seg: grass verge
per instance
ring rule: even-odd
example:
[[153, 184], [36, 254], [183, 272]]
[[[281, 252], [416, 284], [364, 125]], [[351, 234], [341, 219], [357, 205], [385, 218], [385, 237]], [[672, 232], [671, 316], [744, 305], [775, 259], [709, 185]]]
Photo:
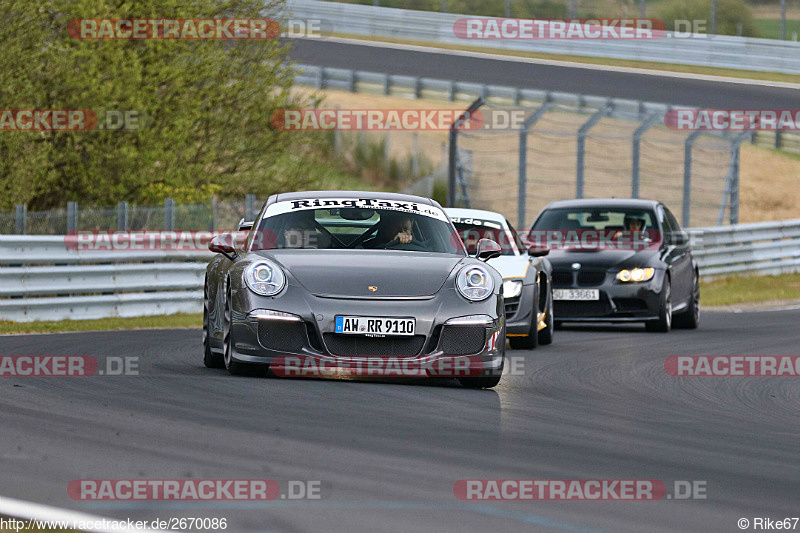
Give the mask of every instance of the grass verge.
[[50, 333], [59, 332], [109, 330], [148, 329], [193, 328], [202, 328], [202, 314], [176, 314], [169, 315], [123, 318], [108, 318], [89, 320], [71, 320], [49, 321], [21, 322], [0, 321], [0, 334]]
[[800, 299], [800, 273], [771, 276], [735, 276], [723, 278], [701, 283], [701, 301], [703, 306], [724, 306], [747, 303], [779, 302]]
[[795, 75], [770, 72], [765, 72], [675, 64], [642, 61], [542, 53], [529, 52], [444, 43], [393, 38], [377, 36], [368, 36], [349, 34], [333, 34], [337, 37], [360, 40], [412, 45], [481, 53], [486, 53], [528, 58], [590, 64], [633, 68], [713, 76], [791, 83], [800, 83], [800, 75]]

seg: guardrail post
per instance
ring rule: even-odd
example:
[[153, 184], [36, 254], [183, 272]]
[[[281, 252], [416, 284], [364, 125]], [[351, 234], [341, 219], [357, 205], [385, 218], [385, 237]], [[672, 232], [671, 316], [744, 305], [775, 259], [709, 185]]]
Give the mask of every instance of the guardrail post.
[[78, 228], [78, 202], [67, 202], [67, 232], [76, 231]]
[[704, 132], [700, 131], [695, 131], [688, 135], [685, 141], [684, 156], [684, 180], [683, 187], [682, 210], [682, 219], [681, 223], [683, 227], [690, 227], [691, 182], [692, 150], [693, 142]]
[[388, 176], [391, 166], [390, 162], [391, 160], [391, 156], [390, 152], [391, 148], [391, 143], [390, 130], [385, 131], [384, 144], [384, 164], [385, 170]]
[[324, 89], [325, 87], [325, 67], [320, 67], [318, 73], [317, 84], [317, 89]]
[[27, 210], [27, 205], [18, 204], [16, 205], [15, 220], [15, 233], [22, 235], [26, 234]]
[[174, 203], [174, 199], [170, 198], [166, 198], [164, 206], [164, 230], [174, 230], [175, 222]]
[[456, 82], [452, 79], [449, 84], [449, 101], [455, 101], [456, 95]]
[[471, 116], [472, 113], [485, 104], [485, 98], [479, 97], [468, 107], [450, 127], [449, 136], [448, 180], [447, 197], [447, 207], [455, 207], [456, 187], [457, 142], [458, 128], [463, 124], [464, 120]]
[[422, 95], [422, 85], [421, 78], [419, 77], [415, 77], [414, 82], [414, 95], [415, 99], [420, 99]]
[[384, 76], [383, 89], [383, 95], [386, 96], [390, 95], [390, 91], [391, 75], [389, 74], [385, 74]]
[[255, 203], [255, 194], [246, 194], [245, 201], [245, 218], [248, 222], [255, 219], [254, 209]]
[[349, 88], [350, 92], [354, 93], [357, 92], [356, 79], [356, 71], [354, 70], [350, 70], [349, 73]]
[[641, 139], [645, 132], [657, 122], [663, 116], [655, 114], [645, 118], [640, 126], [634, 131], [632, 142], [632, 159], [631, 198], [639, 198], [640, 184], [640, 145]]
[[553, 104], [546, 100], [540, 107], [523, 122], [520, 132], [519, 147], [518, 191], [518, 211], [517, 228], [522, 230], [525, 229], [527, 190], [527, 143], [528, 131], [546, 112], [552, 108]]
[[128, 229], [128, 210], [129, 206], [128, 202], [120, 201], [117, 205], [117, 229], [123, 231]]
[[613, 105], [609, 100], [604, 106], [593, 114], [581, 127], [578, 132], [577, 139], [577, 158], [576, 181], [576, 198], [583, 198], [584, 192], [584, 177], [585, 155], [585, 140], [589, 130], [599, 122], [603, 117], [608, 115], [613, 109]]
[[777, 149], [781, 149], [782, 147], [782, 131], [780, 130], [776, 130], [775, 135], [775, 148]]

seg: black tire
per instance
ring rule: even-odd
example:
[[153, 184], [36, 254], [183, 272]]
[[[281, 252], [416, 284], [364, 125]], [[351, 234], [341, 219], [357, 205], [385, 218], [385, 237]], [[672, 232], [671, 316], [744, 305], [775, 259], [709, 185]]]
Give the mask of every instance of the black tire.
[[225, 367], [231, 375], [244, 376], [254, 375], [254, 365], [251, 365], [233, 360], [232, 355], [232, 349], [233, 343], [232, 339], [231, 316], [232, 316], [231, 309], [232, 308], [230, 287], [228, 286], [226, 292], [223, 321], [223, 331], [224, 353], [223, 359]]
[[563, 322], [559, 321], [554, 321], [554, 329], [557, 330], [562, 330], [563, 328]]
[[552, 292], [553, 291], [549, 290], [547, 308], [545, 319], [546, 327], [538, 332], [538, 342], [542, 345], [548, 345], [553, 342], [555, 325], [554, 320]]
[[538, 287], [534, 294], [533, 303], [531, 313], [531, 322], [526, 336], [520, 337], [508, 337], [510, 347], [513, 349], [535, 349], [538, 345], [537, 320], [539, 309], [539, 300]]
[[659, 318], [654, 320], [647, 321], [645, 324], [647, 331], [665, 333], [670, 331], [672, 322], [671, 284], [669, 278], [665, 276], [661, 292], [661, 298], [659, 308]]
[[697, 329], [700, 322], [700, 300], [699, 277], [696, 272], [694, 276], [692, 293], [687, 310], [680, 313], [674, 316], [673, 325], [675, 328], [688, 329]]
[[225, 365], [223, 356], [212, 352], [210, 344], [209, 331], [209, 301], [207, 292], [207, 288], [204, 283], [204, 294], [203, 327], [203, 344], [204, 354], [203, 361], [205, 366], [209, 368], [225, 368]]

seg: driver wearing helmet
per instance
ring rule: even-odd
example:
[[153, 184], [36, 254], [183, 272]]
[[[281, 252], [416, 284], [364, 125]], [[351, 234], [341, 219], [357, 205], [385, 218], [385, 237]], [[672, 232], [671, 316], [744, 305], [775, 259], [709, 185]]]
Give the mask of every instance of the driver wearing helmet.
[[364, 248], [381, 248], [394, 241], [400, 244], [409, 244], [413, 241], [412, 230], [413, 222], [410, 216], [395, 212], [389, 211], [385, 211], [381, 216], [377, 234], [372, 238], [364, 241]]

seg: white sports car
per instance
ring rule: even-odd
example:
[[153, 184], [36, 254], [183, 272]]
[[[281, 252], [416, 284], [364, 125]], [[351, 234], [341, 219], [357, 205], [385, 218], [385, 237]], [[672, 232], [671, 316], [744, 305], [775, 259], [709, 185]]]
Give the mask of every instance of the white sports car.
[[487, 262], [502, 275], [504, 293], [507, 336], [511, 347], [517, 349], [535, 348], [539, 344], [551, 344], [554, 332], [551, 265], [545, 257], [547, 250], [528, 249], [519, 234], [501, 213], [474, 209], [446, 208], [445, 211], [455, 226], [468, 251], [474, 253], [478, 241], [483, 238], [491, 239], [500, 244], [503, 254]]

